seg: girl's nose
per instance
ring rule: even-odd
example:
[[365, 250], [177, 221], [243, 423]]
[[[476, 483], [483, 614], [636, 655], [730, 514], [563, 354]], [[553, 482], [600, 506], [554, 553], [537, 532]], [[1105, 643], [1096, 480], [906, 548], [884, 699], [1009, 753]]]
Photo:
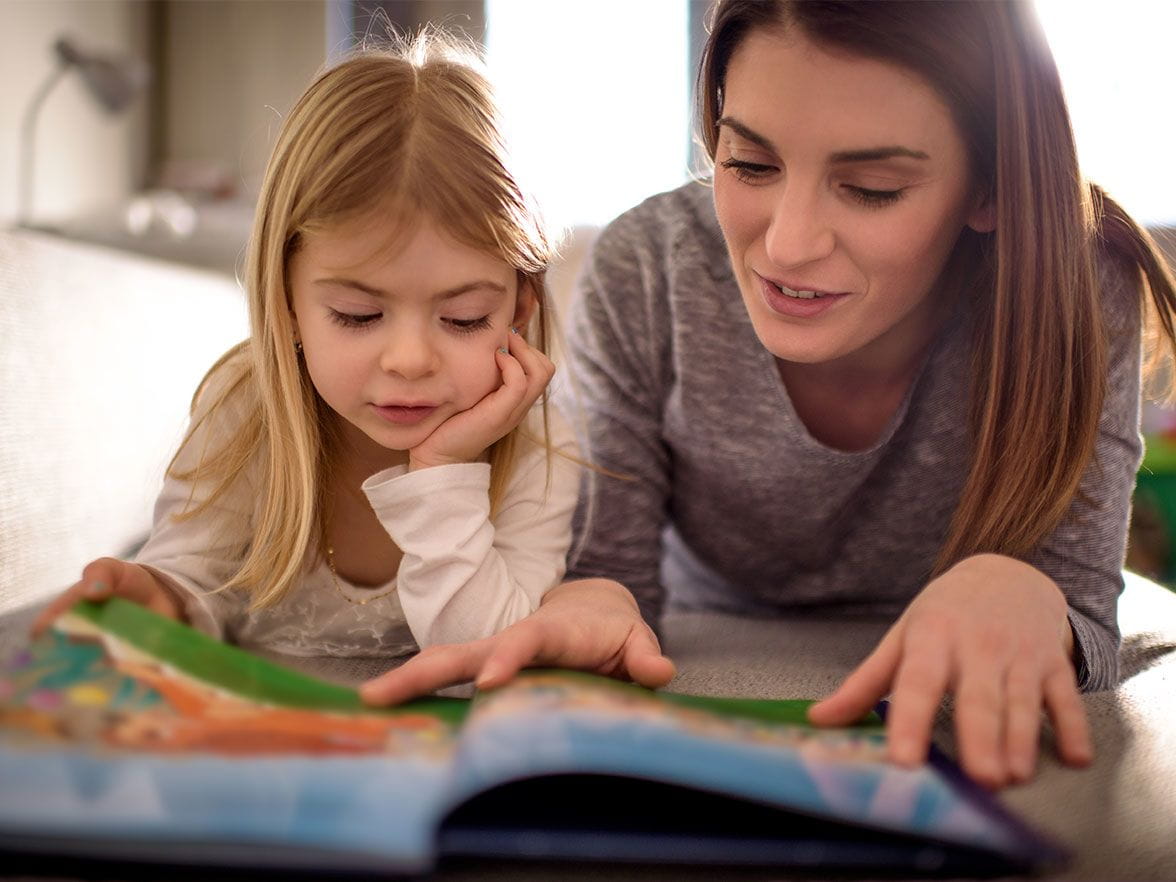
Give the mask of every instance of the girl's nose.
[[775, 205], [765, 237], [765, 247], [768, 258], [777, 266], [782, 268], [802, 266], [829, 256], [834, 249], [836, 237], [833, 228], [824, 218], [817, 188], [807, 190], [790, 181]]
[[398, 327], [394, 327], [386, 338], [380, 359], [380, 366], [383, 371], [397, 374], [407, 379], [418, 379], [429, 375], [435, 371], [437, 366], [437, 353], [429, 340], [427, 330], [412, 323], [406, 323]]

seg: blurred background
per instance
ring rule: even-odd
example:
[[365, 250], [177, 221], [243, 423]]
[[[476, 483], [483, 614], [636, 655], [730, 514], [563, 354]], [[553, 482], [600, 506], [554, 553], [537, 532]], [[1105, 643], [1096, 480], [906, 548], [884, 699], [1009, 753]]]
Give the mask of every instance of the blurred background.
[[[481, 43], [508, 122], [508, 138], [551, 224], [566, 233], [562, 258], [551, 274], [557, 302], [565, 301], [581, 259], [599, 226], [648, 195], [674, 187], [702, 168], [692, 137], [692, 86], [709, 0], [0, 0], [0, 227], [37, 227], [62, 240], [92, 244], [233, 278], [240, 266], [260, 177], [282, 117], [317, 72], [366, 37], [438, 24]], [[1176, 5], [1145, 0], [1037, 0], [1038, 9], [1064, 78], [1085, 173], [1102, 184], [1171, 250], [1176, 250], [1176, 180], [1170, 161], [1176, 132], [1170, 64]], [[1141, 475], [1135, 565], [1146, 573], [1172, 579], [1176, 495], [1176, 422], [1169, 411], [1151, 407], [1146, 416], [1150, 458]]]

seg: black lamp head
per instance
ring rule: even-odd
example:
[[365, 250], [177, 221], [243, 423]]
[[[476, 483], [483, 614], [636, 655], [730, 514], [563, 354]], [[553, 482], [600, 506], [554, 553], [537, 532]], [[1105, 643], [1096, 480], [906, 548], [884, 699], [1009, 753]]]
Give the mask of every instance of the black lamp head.
[[124, 110], [147, 83], [149, 76], [147, 67], [138, 60], [113, 57], [83, 50], [67, 37], [59, 37], [54, 44], [55, 53], [63, 66], [76, 68], [93, 97], [105, 111], [113, 115]]

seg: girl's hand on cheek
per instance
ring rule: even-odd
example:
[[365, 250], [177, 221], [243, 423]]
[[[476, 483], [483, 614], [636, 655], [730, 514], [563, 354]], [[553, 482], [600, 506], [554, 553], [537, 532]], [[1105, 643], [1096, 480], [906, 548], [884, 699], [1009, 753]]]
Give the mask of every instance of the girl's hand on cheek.
[[1069, 765], [1089, 764], [1093, 753], [1084, 709], [1078, 692], [1071, 658], [1073, 645], [1065, 598], [1052, 580], [1031, 566], [1004, 556], [985, 554], [963, 560], [923, 589], [871, 654], [833, 694], [812, 708], [809, 718], [818, 725], [843, 725], [860, 718], [889, 692], [891, 700], [887, 723], [890, 758], [899, 765], [912, 766], [925, 761], [936, 712], [946, 692], [954, 692], [954, 718], [960, 763], [968, 774], [990, 789], [1028, 780], [1034, 774], [1043, 705], [1052, 719], [1059, 755]]
[[554, 364], [542, 352], [529, 346], [522, 336], [512, 331], [508, 336], [509, 351], [497, 350], [495, 358], [502, 376], [502, 384], [469, 409], [454, 415], [441, 424], [420, 444], [409, 451], [409, 471], [432, 466], [477, 461], [488, 447], [518, 426], [547, 386], [555, 372]]

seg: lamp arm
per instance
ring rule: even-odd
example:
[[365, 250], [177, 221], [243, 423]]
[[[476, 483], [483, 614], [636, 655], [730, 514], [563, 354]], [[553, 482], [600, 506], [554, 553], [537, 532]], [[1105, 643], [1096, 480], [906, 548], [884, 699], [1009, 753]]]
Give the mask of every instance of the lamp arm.
[[17, 225], [21, 227], [28, 226], [30, 222], [33, 189], [35, 128], [40, 111], [46, 99], [68, 68], [68, 63], [59, 63], [35, 93], [23, 116], [20, 141], [19, 194], [17, 212]]

